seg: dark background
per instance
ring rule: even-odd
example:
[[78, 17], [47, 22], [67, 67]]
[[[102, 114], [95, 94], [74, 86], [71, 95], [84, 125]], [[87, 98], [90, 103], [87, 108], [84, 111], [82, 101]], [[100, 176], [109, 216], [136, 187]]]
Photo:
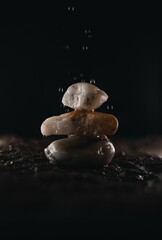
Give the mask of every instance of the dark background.
[[[112, 5], [98, 1], [59, 1], [55, 1], [54, 6], [48, 6], [47, 10], [36, 8], [32, 13], [24, 8], [19, 11], [15, 6], [14, 11], [4, 13], [0, 24], [0, 101], [1, 105], [0, 124], [0, 134], [13, 133], [23, 136], [41, 136], [40, 131], [40, 126], [43, 120], [50, 116], [64, 113], [66, 109], [60, 106], [63, 93], [62, 88], [65, 90], [72, 83], [83, 80], [87, 82], [95, 80], [97, 86], [104, 90], [109, 94], [109, 100], [97, 111], [102, 111], [114, 114], [119, 120], [120, 125], [118, 135], [133, 137], [151, 134], [162, 134], [162, 113], [161, 109], [162, 97], [161, 93], [162, 89], [162, 70], [161, 72], [162, 61], [161, 57], [162, 49], [161, 20], [158, 13], [158, 6], [145, 6], [132, 4], [130, 5], [116, 4]], [[5, 9], [1, 8], [2, 14]], [[29, 6], [30, 11], [33, 6]]]

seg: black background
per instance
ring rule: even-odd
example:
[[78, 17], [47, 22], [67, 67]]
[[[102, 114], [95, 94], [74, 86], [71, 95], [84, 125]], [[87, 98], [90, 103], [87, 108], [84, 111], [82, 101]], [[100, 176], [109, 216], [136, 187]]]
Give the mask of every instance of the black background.
[[162, 113], [161, 109], [162, 97], [161, 93], [162, 89], [161, 71], [162, 63], [161, 55], [162, 51], [161, 19], [158, 10], [158, 6], [147, 5], [123, 4], [114, 3], [114, 5], [100, 2], [102, 1], [55, 1], [53, 5], [46, 8], [38, 6], [32, 12], [33, 6], [15, 6], [11, 11], [1, 8], [2, 16], [0, 24], [0, 101], [1, 105], [0, 124], [0, 134], [15, 133], [22, 136], [41, 136], [40, 131], [40, 126], [43, 120], [50, 116], [64, 113], [65, 109], [61, 107], [61, 98], [64, 92], [59, 92], [59, 88], [66, 90], [69, 85], [75, 82], [83, 80], [87, 82], [91, 80], [95, 80], [97, 86], [104, 90], [109, 94], [109, 100], [97, 111], [102, 111], [114, 114], [119, 120], [120, 125], [118, 135], [133, 137], [151, 134], [162, 134]]

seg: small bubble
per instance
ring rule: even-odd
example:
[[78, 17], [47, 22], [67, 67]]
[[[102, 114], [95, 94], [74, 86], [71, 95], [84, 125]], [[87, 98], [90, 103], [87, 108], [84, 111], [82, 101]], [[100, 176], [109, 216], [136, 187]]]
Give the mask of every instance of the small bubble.
[[64, 92], [64, 89], [60, 87], [58, 90], [60, 92]]
[[90, 84], [95, 84], [97, 82], [93, 79], [91, 79], [90, 82]]

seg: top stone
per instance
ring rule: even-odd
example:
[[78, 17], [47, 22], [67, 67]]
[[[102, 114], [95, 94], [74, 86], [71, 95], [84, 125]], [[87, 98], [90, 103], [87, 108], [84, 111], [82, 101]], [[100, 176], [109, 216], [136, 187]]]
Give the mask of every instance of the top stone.
[[94, 85], [89, 83], [84, 83], [80, 82], [78, 83], [72, 84], [66, 91], [63, 96], [62, 101], [62, 102], [64, 105], [76, 110], [85, 110], [90, 111], [94, 110], [98, 108], [108, 99], [108, 95], [103, 91]]

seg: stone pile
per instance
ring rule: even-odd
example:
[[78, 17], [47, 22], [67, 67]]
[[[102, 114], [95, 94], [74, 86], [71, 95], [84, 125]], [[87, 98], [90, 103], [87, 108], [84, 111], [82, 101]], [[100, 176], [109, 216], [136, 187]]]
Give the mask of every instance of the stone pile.
[[108, 99], [108, 95], [93, 84], [80, 82], [74, 84], [69, 87], [63, 96], [62, 103], [65, 105], [75, 110], [68, 113], [65, 113], [59, 116], [55, 116], [48, 118], [42, 123], [41, 128], [41, 132], [44, 136], [55, 135], [67, 135], [69, 138], [64, 138], [53, 142], [45, 149], [45, 153], [47, 157], [51, 163], [59, 165], [76, 166], [104, 166], [108, 164], [112, 159], [115, 153], [115, 149], [113, 145], [109, 140], [108, 137], [112, 135], [117, 131], [118, 125], [118, 120], [111, 114], [109, 114], [93, 111], [102, 105]]

